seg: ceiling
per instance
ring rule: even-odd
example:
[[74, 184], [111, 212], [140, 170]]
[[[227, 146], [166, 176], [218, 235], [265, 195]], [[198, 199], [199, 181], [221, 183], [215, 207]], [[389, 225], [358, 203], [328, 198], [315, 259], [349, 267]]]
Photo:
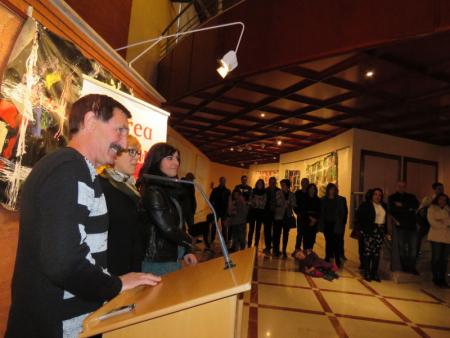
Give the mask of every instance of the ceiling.
[[[171, 112], [170, 125], [200, 149], [213, 161], [229, 165], [247, 167], [251, 165], [278, 161], [280, 153], [290, 152], [316, 144], [352, 128], [365, 129], [440, 145], [450, 145], [450, 33], [441, 33], [389, 46], [361, 51], [286, 67], [233, 80], [225, 80], [218, 86], [207, 88], [190, 95], [167, 103], [164, 108]], [[367, 76], [368, 71], [374, 72], [372, 77]]]

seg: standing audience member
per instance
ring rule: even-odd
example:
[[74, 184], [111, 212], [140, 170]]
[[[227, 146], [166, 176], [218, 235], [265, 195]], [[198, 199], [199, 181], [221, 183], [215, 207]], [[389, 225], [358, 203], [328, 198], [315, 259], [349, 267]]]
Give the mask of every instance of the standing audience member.
[[[217, 222], [220, 219], [222, 231], [223, 236], [225, 241], [228, 241], [229, 239], [227, 228], [227, 217], [228, 205], [230, 194], [230, 190], [226, 186], [226, 181], [225, 177], [219, 177], [219, 186], [214, 188], [213, 189], [210, 196], [210, 201], [214, 208], [216, 212], [217, 216]], [[216, 231], [215, 227], [211, 227], [211, 242], [214, 242]]]
[[302, 221], [302, 216], [307, 214], [306, 210], [304, 210], [306, 198], [307, 198], [307, 189], [309, 185], [309, 179], [304, 177], [301, 181], [301, 189], [297, 190], [295, 193], [296, 202], [297, 206], [294, 210], [297, 216], [297, 232], [295, 250], [299, 250], [301, 247], [303, 237], [304, 227]]
[[303, 213], [300, 214], [302, 224], [303, 228], [303, 249], [308, 253], [313, 250], [313, 246], [314, 246], [318, 229], [318, 225], [320, 217], [321, 207], [321, 201], [318, 195], [318, 190], [316, 184], [309, 184], [307, 191], [307, 196], [304, 202]]
[[81, 331], [83, 321], [89, 313], [101, 307], [103, 303], [117, 296], [120, 292], [141, 285], [154, 285], [161, 281], [159, 277], [141, 273], [129, 273], [118, 277], [107, 272], [108, 213], [105, 200], [95, 168], [107, 164], [113, 164], [118, 152], [127, 147], [128, 120], [131, 116], [130, 112], [120, 103], [105, 95], [92, 94], [80, 98], [73, 104], [68, 118], [70, 138], [69, 147], [62, 148], [42, 158], [34, 167], [24, 183], [21, 196], [19, 238], [12, 285], [12, 298], [5, 338], [22, 337], [47, 338], [52, 337], [77, 337]]
[[280, 245], [281, 233], [283, 234], [282, 251], [282, 256], [284, 260], [288, 257], [286, 252], [288, 241], [290, 228], [295, 225], [295, 219], [293, 215], [293, 208], [296, 207], [296, 202], [294, 194], [290, 190], [291, 183], [290, 183], [289, 179], [284, 179], [280, 181], [281, 189], [276, 192], [276, 206], [274, 218], [275, 222], [273, 232], [273, 253], [274, 257], [280, 257]]
[[450, 216], [449, 197], [443, 193], [436, 196], [429, 208], [428, 213], [428, 218], [430, 225], [430, 230], [428, 235], [428, 239], [431, 243], [432, 253], [431, 267], [433, 274], [433, 283], [438, 286], [447, 288], [448, 286], [446, 279], [447, 273], [448, 258], [450, 253]]
[[235, 186], [234, 190], [239, 190], [246, 201], [247, 202], [249, 202], [252, 191], [252, 190], [251, 186], [247, 184], [248, 178], [246, 175], [242, 175], [244, 176], [241, 176], [241, 184]]
[[160, 276], [177, 270], [181, 268], [180, 259], [184, 260], [187, 265], [195, 265], [198, 259], [191, 252], [193, 245], [193, 239], [183, 230], [184, 220], [182, 201], [184, 190], [180, 183], [163, 181], [153, 178], [144, 178], [145, 173], [163, 178], [176, 178], [180, 164], [180, 155], [177, 149], [166, 143], [156, 143], [149, 150], [139, 174], [138, 186], [142, 196], [143, 204], [148, 216], [148, 224], [146, 225], [148, 233], [148, 243], [145, 257], [142, 263], [142, 271], [151, 272]]
[[248, 205], [244, 197], [239, 189], [235, 189], [230, 197], [228, 213], [230, 217], [229, 220], [229, 225], [231, 229], [232, 235], [232, 251], [236, 251], [245, 249], [246, 243], [246, 223], [248, 211]]
[[141, 153], [141, 146], [138, 140], [134, 136], [128, 135], [128, 147], [119, 152], [113, 167], [109, 166], [104, 168], [100, 175], [100, 182], [105, 195], [108, 212], [109, 225], [108, 232], [108, 251], [107, 249], [108, 271], [113, 274], [119, 275], [134, 271], [137, 272], [141, 271], [141, 265], [143, 257], [143, 252], [145, 244], [142, 240], [142, 227], [143, 217], [140, 213], [141, 205], [141, 197], [135, 185], [135, 181], [133, 175]]
[[269, 185], [266, 191], [267, 200], [266, 205], [266, 220], [264, 223], [264, 228], [265, 246], [264, 253], [269, 256], [272, 248], [273, 232], [275, 216], [275, 212], [277, 205], [277, 192], [281, 190], [277, 186], [277, 181], [275, 177], [270, 177], [269, 181]]
[[[267, 195], [264, 182], [261, 178], [256, 183], [251, 195], [250, 200], [250, 204], [252, 215], [250, 221], [248, 239], [248, 247], [252, 247], [253, 234], [255, 234], [255, 245], [257, 249], [259, 245], [261, 226], [265, 220], [265, 211], [267, 199]], [[256, 227], [256, 233], [255, 230], [255, 225]]]
[[432, 183], [433, 194], [430, 196], [425, 196], [422, 201], [417, 212], [418, 237], [417, 250], [417, 258], [421, 253], [421, 248], [422, 242], [426, 235], [428, 234], [430, 227], [427, 216], [428, 209], [435, 197], [440, 194], [444, 193], [444, 185], [438, 182]]
[[383, 201], [383, 192], [379, 187], [368, 191], [365, 202], [361, 204], [357, 211], [357, 219], [361, 232], [362, 240], [364, 244], [363, 249], [363, 260], [364, 278], [368, 281], [374, 280], [379, 282], [380, 278], [378, 272], [380, 256], [380, 252], [386, 231], [386, 225], [387, 207]]
[[344, 232], [348, 214], [348, 211], [346, 199], [338, 194], [338, 189], [336, 185], [332, 183], [329, 183], [326, 188], [326, 194], [321, 200], [321, 209], [319, 227], [320, 231], [324, 233], [326, 245], [326, 255], [325, 260], [329, 262], [334, 256], [335, 263], [340, 269], [341, 265], [341, 258]]
[[415, 195], [406, 192], [406, 182], [401, 181], [397, 183], [397, 192], [389, 196], [389, 212], [393, 218], [394, 226], [396, 226], [397, 240], [399, 248], [401, 265], [403, 271], [418, 275], [419, 274], [416, 268], [417, 251], [418, 233], [416, 219], [416, 212], [419, 206], [419, 202]]
[[425, 208], [430, 206], [435, 198], [437, 196], [444, 193], [445, 191], [444, 185], [443, 184], [439, 182], [436, 182], [431, 185], [433, 192], [430, 196], [425, 196], [422, 200], [421, 205], [420, 203], [419, 209]]

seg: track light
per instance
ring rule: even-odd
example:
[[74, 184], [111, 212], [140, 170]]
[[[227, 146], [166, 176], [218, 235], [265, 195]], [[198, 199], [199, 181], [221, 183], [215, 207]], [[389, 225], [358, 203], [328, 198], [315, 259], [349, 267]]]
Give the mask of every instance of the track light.
[[218, 70], [217, 71], [223, 79], [224, 78], [226, 77], [228, 73], [235, 69], [238, 65], [237, 57], [235, 51], [231, 50], [223, 56], [223, 58], [219, 60], [220, 67], [216, 69]]

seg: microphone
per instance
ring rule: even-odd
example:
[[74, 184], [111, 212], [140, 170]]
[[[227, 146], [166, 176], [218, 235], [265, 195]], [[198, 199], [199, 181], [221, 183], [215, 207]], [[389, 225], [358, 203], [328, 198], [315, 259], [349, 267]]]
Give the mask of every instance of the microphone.
[[162, 176], [147, 174], [143, 174], [144, 178], [162, 181], [193, 185], [201, 194], [204, 199], [211, 210], [213, 214], [215, 227], [217, 232], [222, 252], [224, 257], [225, 265], [224, 269], [228, 269], [232, 268], [236, 266], [232, 261], [229, 255], [224, 239], [220, 230], [219, 230], [216, 211], [210, 202], [201, 186], [195, 182], [182, 180], [177, 178], [173, 178]]

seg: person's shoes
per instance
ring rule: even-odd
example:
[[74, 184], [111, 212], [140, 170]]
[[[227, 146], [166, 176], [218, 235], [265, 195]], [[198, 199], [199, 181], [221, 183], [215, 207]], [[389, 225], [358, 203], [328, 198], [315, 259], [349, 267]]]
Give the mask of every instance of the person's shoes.
[[379, 275], [377, 274], [375, 274], [371, 276], [371, 279], [377, 282], [381, 282], [381, 279]]
[[274, 252], [273, 255], [273, 257], [278, 258], [280, 257], [280, 253], [278, 252]]
[[287, 254], [285, 251], [282, 255], [282, 259], [287, 259]]
[[342, 255], [341, 258], [343, 261], [347, 261], [348, 260], [345, 255]]
[[437, 283], [435, 283], [438, 287], [445, 288], [449, 288], [449, 287], [448, 283], [444, 280], [441, 280], [437, 281]]
[[266, 248], [263, 250], [263, 253], [268, 256], [270, 255], [270, 249]]
[[418, 276], [420, 275], [420, 272], [415, 268], [414, 268], [410, 270], [411, 274]]
[[371, 282], [371, 278], [370, 274], [366, 273], [364, 275], [364, 280], [368, 281], [366, 282]]

